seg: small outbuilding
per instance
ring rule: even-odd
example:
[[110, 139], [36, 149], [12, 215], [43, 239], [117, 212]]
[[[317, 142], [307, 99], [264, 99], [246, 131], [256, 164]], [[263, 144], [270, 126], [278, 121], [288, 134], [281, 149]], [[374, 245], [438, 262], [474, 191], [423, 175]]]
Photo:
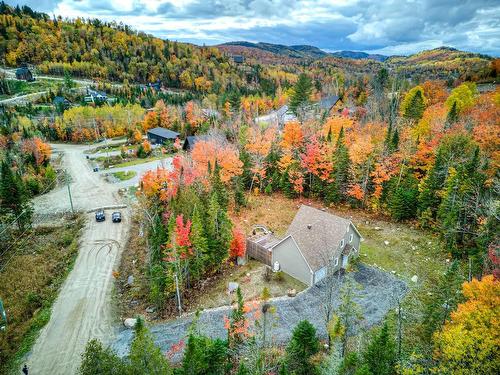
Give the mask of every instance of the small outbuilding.
[[24, 80], [30, 82], [35, 81], [35, 80], [32, 73], [28, 67], [26, 66], [22, 66], [17, 69], [16, 70], [15, 75], [16, 73], [16, 79], [20, 80]]
[[54, 106], [59, 107], [57, 108], [67, 109], [71, 106], [71, 102], [67, 99], [61, 96], [56, 96], [53, 101]]
[[247, 239], [247, 255], [282, 271], [310, 286], [316, 284], [328, 275], [347, 268], [350, 259], [358, 255], [362, 236], [351, 221], [329, 213], [306, 205], [302, 204], [283, 238], [279, 240], [267, 231], [260, 235], [254, 234]]
[[174, 142], [178, 138], [180, 134], [171, 130], [159, 127], [157, 127], [147, 131], [147, 137], [151, 144], [164, 144], [170, 142]]

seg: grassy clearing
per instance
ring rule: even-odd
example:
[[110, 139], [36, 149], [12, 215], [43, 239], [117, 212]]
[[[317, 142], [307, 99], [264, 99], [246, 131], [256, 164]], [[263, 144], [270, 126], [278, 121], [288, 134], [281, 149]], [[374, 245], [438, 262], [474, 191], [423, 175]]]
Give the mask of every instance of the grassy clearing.
[[[113, 164], [113, 168], [119, 168], [137, 165], [146, 163], [150, 162], [164, 159], [170, 156], [168, 155], [162, 155], [158, 156], [152, 156], [147, 158], [141, 159], [143, 158], [137, 158], [124, 162], [116, 164]], [[105, 157], [101, 157], [96, 159], [98, 160], [102, 158], [105, 160], [106, 159]]]
[[117, 171], [119, 172], [114, 172], [113, 175], [116, 178], [122, 181], [125, 181], [130, 179], [136, 176], [137, 172], [133, 171]]
[[19, 247], [15, 247], [8, 252], [15, 254], [0, 275], [0, 292], [8, 317], [7, 331], [0, 333], [0, 374], [10, 374], [15, 373], [25, 355], [30, 350], [43, 326], [49, 321], [52, 305], [58, 294], [58, 290], [72, 268], [78, 252], [79, 232], [83, 225], [83, 218], [68, 220], [63, 226], [39, 227], [34, 230], [35, 235], [28, 240], [19, 243]]
[[54, 80], [38, 79], [33, 82], [29, 82], [12, 79], [8, 79], [7, 82], [11, 94], [7, 95], [1, 95], [0, 99], [5, 99], [17, 96], [29, 94], [38, 92], [43, 91], [49, 91], [47, 90], [57, 91], [58, 87], [62, 85], [62, 82], [52, 81]]

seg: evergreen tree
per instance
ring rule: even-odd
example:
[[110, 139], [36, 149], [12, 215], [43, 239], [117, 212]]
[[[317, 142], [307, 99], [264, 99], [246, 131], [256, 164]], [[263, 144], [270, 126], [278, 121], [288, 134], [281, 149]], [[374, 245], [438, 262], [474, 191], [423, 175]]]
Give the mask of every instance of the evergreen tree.
[[446, 271], [433, 286], [431, 294], [425, 304], [425, 311], [423, 319], [423, 328], [422, 332], [424, 341], [430, 344], [432, 339], [432, 335], [443, 326], [445, 322], [449, 319], [450, 314], [462, 300], [461, 287], [464, 280], [459, 265], [458, 261], [453, 261]]
[[307, 320], [303, 320], [297, 325], [292, 334], [292, 337], [286, 349], [286, 355], [287, 369], [292, 373], [298, 375], [308, 375], [317, 374], [318, 370], [315, 365], [311, 361], [311, 357], [319, 352], [319, 341], [316, 335], [316, 329]]
[[398, 221], [407, 220], [414, 218], [417, 212], [418, 196], [418, 182], [412, 173], [408, 171], [401, 179], [398, 185], [399, 178], [395, 178], [391, 181], [392, 185], [396, 185], [391, 190], [388, 203], [389, 212], [394, 219]]
[[448, 125], [451, 125], [457, 122], [458, 120], [458, 112], [457, 103], [458, 102], [454, 101], [447, 115], [447, 119], [446, 122]]
[[15, 219], [20, 230], [22, 230], [31, 225], [32, 213], [32, 208], [26, 188], [20, 176], [11, 169], [6, 159], [0, 164], [0, 210], [7, 214], [11, 214]]
[[234, 199], [236, 211], [239, 211], [242, 207], [246, 206], [246, 198], [244, 192], [242, 180], [241, 178], [235, 178], [234, 181]]
[[194, 257], [192, 261], [191, 274], [194, 279], [198, 279], [202, 275], [204, 271], [205, 265], [208, 255], [208, 241], [206, 237], [205, 230], [203, 226], [203, 222], [199, 211], [197, 205], [194, 206], [192, 217], [192, 222], [191, 229], [190, 238], [194, 252]]
[[85, 350], [82, 354], [82, 361], [79, 370], [79, 375], [93, 375], [97, 374], [102, 375], [123, 375], [132, 374], [128, 365], [122, 360], [109, 348], [104, 348], [99, 340], [93, 339], [88, 342]]
[[393, 134], [390, 145], [391, 151], [397, 151], [399, 147], [399, 133], [397, 128], [395, 128]]
[[334, 166], [333, 179], [326, 197], [328, 201], [336, 203], [343, 201], [345, 198], [349, 180], [349, 169], [350, 165], [349, 154], [345, 141], [344, 129], [342, 127], [339, 133], [333, 157]]
[[411, 120], [417, 121], [422, 118], [423, 113], [425, 109], [425, 100], [423, 88], [420, 86], [416, 86], [407, 93], [401, 105], [401, 110], [404, 117]]
[[129, 357], [133, 375], [134, 374], [167, 375], [172, 373], [168, 361], [161, 351], [159, 347], [156, 346], [147, 328], [146, 328], [142, 319], [138, 317], [135, 329], [135, 335], [131, 344]]
[[313, 86], [310, 78], [305, 74], [303, 73], [299, 75], [298, 80], [294, 87], [293, 92], [290, 99], [290, 108], [294, 113], [298, 115], [299, 109], [301, 107], [308, 104], [310, 100], [310, 94], [311, 96]]
[[229, 366], [228, 361], [228, 353], [227, 342], [219, 339], [213, 339], [192, 333], [189, 336], [184, 354], [181, 368], [178, 374], [181, 375], [203, 375], [207, 374], [220, 375], [226, 374]]
[[218, 202], [222, 210], [227, 210], [229, 201], [228, 193], [226, 188], [220, 177], [220, 166], [216, 162], [212, 174], [211, 181], [212, 191], [217, 194]]
[[214, 265], [219, 265], [223, 260], [227, 258], [228, 254], [229, 245], [232, 238], [232, 224], [225, 210], [221, 209], [217, 194], [214, 190], [211, 195], [209, 203], [205, 226], [207, 235], [210, 261]]
[[371, 374], [382, 375], [389, 375], [396, 374], [395, 366], [397, 361], [396, 346], [394, 339], [391, 335], [387, 322], [385, 322], [380, 331], [373, 336], [363, 355], [363, 360]]

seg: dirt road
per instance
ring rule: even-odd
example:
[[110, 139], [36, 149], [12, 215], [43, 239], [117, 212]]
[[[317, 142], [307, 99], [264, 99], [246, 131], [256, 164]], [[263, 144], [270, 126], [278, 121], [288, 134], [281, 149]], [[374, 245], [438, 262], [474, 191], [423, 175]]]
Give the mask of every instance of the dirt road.
[[[73, 269], [65, 282], [53, 307], [50, 321], [43, 329], [33, 348], [28, 360], [30, 374], [39, 375], [76, 374], [80, 363], [80, 357], [88, 340], [95, 337], [106, 343], [112, 341], [117, 325], [112, 310], [112, 287], [113, 281], [112, 272], [117, 266], [122, 249], [126, 242], [129, 228], [128, 210], [122, 209], [123, 223], [115, 224], [110, 221], [111, 212], [107, 212], [106, 222], [96, 223], [93, 214], [87, 214], [87, 223], [83, 230], [79, 253]], [[72, 178], [71, 191], [75, 209], [81, 211], [100, 206], [107, 206], [121, 203], [115, 194], [116, 187], [106, 183], [90, 169], [83, 153], [85, 146], [65, 145], [54, 145], [54, 152], [64, 152], [63, 161]], [[68, 210], [70, 206], [67, 189], [63, 186], [35, 200], [35, 214], [45, 215]]]

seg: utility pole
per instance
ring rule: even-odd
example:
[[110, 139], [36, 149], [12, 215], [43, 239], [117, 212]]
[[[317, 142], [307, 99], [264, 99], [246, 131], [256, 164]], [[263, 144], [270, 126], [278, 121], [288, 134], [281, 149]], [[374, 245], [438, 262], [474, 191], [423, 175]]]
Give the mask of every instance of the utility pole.
[[68, 173], [66, 171], [65, 175], [66, 183], [69, 197], [71, 208], [72, 213], [74, 214], [74, 208], [71, 194], [69, 178], [70, 177]]
[[182, 314], [182, 310], [180, 294], [179, 287], [179, 285], [178, 276], [176, 272], [175, 275], [176, 291], [178, 304], [179, 314], [179, 318]]
[[0, 316], [2, 320], [1, 322], [0, 320], [0, 331], [4, 331], [6, 329], [7, 325], [7, 318], [5, 310], [3, 304], [2, 300], [0, 298]]

